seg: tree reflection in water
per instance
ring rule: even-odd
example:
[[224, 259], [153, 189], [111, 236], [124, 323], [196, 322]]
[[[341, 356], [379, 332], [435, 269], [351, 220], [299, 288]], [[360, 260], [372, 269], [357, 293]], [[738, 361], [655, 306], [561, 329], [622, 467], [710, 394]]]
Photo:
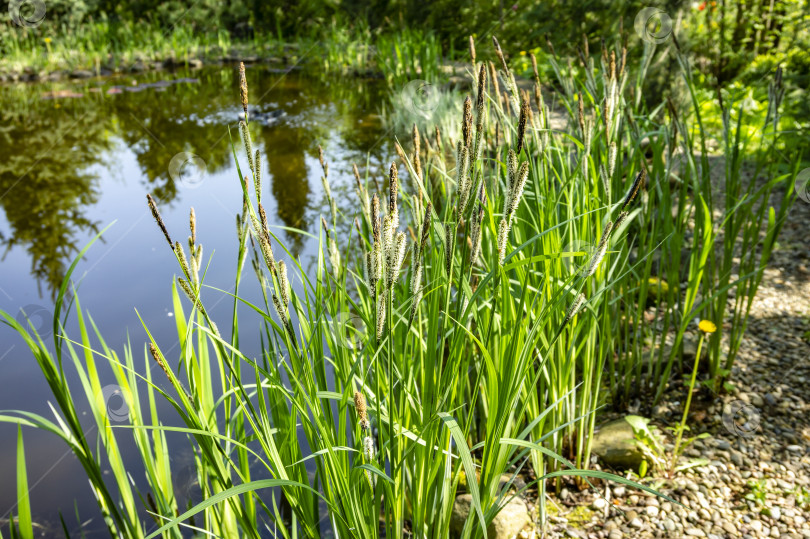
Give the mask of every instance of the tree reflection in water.
[[[169, 175], [168, 164], [174, 155], [186, 151], [200, 155], [209, 173], [233, 168], [228, 126], [236, 141], [238, 114], [238, 78], [235, 66], [205, 68], [198, 71], [158, 72], [139, 75], [136, 82], [129, 76], [100, 82], [0, 86], [0, 200], [9, 228], [0, 232], [4, 256], [14, 247], [24, 247], [31, 261], [31, 270], [42, 295], [45, 288], [52, 296], [61, 284], [68, 264], [92, 234], [105, 224], [94, 209], [102, 192], [99, 171], [117, 172], [120, 143], [134, 153], [144, 191], [149, 191], [164, 205], [170, 206], [178, 201], [180, 185]], [[274, 197], [276, 217], [286, 227], [315, 231], [312, 221], [322, 211], [319, 200], [312, 200], [313, 186], [319, 192], [319, 169], [306, 165], [316, 155], [318, 143], [334, 153], [329, 157], [335, 170], [349, 171], [352, 160], [363, 166], [370, 151], [376, 165], [391, 157], [384, 154], [389, 146], [380, 144], [381, 128], [372, 120], [380, 93], [372, 84], [354, 79], [340, 81], [311, 78], [296, 72], [281, 75], [258, 67], [248, 69], [251, 95], [259, 121], [250, 122], [255, 144], [262, 144], [265, 157], [265, 187]], [[197, 81], [156, 87], [131, 86], [192, 76]], [[299, 234], [286, 232], [286, 239], [293, 254], [298, 254], [304, 242]], [[43, 94], [62, 90], [83, 96], [46, 100]], [[124, 88], [107, 93], [112, 86]]]

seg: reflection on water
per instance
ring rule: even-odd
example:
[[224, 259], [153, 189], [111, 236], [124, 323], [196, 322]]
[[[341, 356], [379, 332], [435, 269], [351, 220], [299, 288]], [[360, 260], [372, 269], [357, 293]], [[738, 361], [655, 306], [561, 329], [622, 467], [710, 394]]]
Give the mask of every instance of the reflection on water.
[[[187, 151], [200, 157], [208, 175], [233, 166], [229, 134], [239, 140], [236, 125], [239, 116], [237, 74], [234, 68], [209, 68], [192, 73], [158, 73], [71, 85], [22, 85], [0, 88], [0, 201], [7, 223], [0, 231], [4, 253], [15, 247], [24, 248], [30, 257], [32, 272], [39, 285], [52, 293], [60, 286], [68, 263], [83, 245], [89, 232], [96, 232], [101, 224], [90, 207], [99, 200], [99, 175], [117, 175], [122, 165], [115, 150], [121, 144], [134, 154], [144, 188], [165, 206], [176, 202], [181, 175], [172, 178], [168, 167], [173, 156]], [[379, 126], [373, 114], [379, 93], [365, 81], [323, 81], [295, 73], [272, 73], [256, 68], [248, 71], [252, 102], [256, 104], [251, 112], [254, 141], [263, 145], [278, 219], [287, 227], [307, 229], [307, 210], [312, 201], [307, 159], [316, 155], [317, 144], [339, 135], [342, 147], [362, 164], [368, 151], [381, 151]], [[297, 253], [301, 247], [301, 236], [288, 233], [291, 249]]]
[[[238, 74], [235, 65], [188, 72], [143, 74], [102, 81], [0, 87], [0, 240], [3, 252], [0, 268], [0, 308], [14, 314], [24, 309], [45, 333], [49, 331], [54, 295], [74, 257], [96, 232], [117, 220], [79, 264], [73, 279], [81, 282], [79, 297], [112, 349], [131, 341], [136, 356], [146, 338], [140, 316], [158, 343], [170, 350], [176, 339], [169, 292], [177, 264], [146, 209], [145, 193], [152, 192], [173, 235], [182, 240], [187, 227], [189, 206], [194, 206], [198, 217], [198, 237], [206, 249], [206, 284], [231, 291], [236, 250], [235, 214], [242, 206], [230, 136], [237, 142], [237, 155], [244, 156], [238, 137]], [[332, 189], [341, 209], [351, 214], [355, 207], [351, 166], [354, 161], [362, 168], [368, 157], [371, 171], [384, 179], [393, 151], [376, 115], [380, 94], [373, 82], [322, 80], [297, 72], [277, 73], [248, 67], [253, 143], [263, 155], [263, 200], [271, 225], [307, 268], [318, 241], [279, 227], [297, 228], [316, 233], [319, 214], [328, 215], [320, 180], [317, 145], [322, 145], [330, 162]], [[59, 512], [65, 515], [72, 535], [85, 519], [93, 519], [90, 530], [103, 527], [81, 466], [51, 433], [26, 429], [25, 442], [34, 519], [51, 530], [60, 530]], [[22, 340], [6, 327], [0, 326], [0, 410], [20, 409], [52, 418], [48, 388]], [[16, 503], [16, 425], [0, 424], [0, 526]], [[207, 288], [204, 299], [212, 317], [228, 320], [233, 306], [231, 297]], [[182, 470], [194, 463], [186, 438], [171, 438], [173, 469]], [[144, 470], [135, 447], [123, 443], [121, 449], [134, 482], [143, 484]], [[248, 356], [259, 354], [258, 339], [247, 313], [239, 316], [245, 328], [241, 341]], [[239, 293], [248, 300], [260, 298], [258, 285], [247, 278]], [[160, 416], [168, 425], [177, 419], [170, 407], [158, 404]], [[71, 368], [67, 368], [67, 381], [79, 395], [82, 385]], [[75, 317], [68, 320], [67, 335], [76, 337]], [[100, 373], [103, 385], [115, 382], [111, 373]], [[80, 414], [88, 412], [82, 396], [76, 402]], [[170, 163], [180, 153], [179, 166], [170, 174]], [[153, 84], [182, 78], [192, 79], [176, 84]], [[88, 424], [87, 437], [97, 437]]]

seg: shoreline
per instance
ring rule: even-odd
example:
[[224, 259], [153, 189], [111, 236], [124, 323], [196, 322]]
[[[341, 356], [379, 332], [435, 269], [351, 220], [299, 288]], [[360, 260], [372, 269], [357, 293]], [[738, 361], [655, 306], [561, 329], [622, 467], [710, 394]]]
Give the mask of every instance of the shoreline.
[[298, 61], [286, 54], [280, 56], [276, 55], [261, 56], [257, 54], [238, 54], [230, 53], [225, 55], [211, 56], [191, 56], [180, 60], [175, 56], [157, 57], [150, 59], [138, 58], [123, 65], [111, 65], [109, 61], [92, 69], [81, 67], [74, 68], [38, 69], [28, 65], [20, 70], [0, 68], [0, 84], [56, 82], [122, 75], [187, 68], [194, 70], [209, 66], [236, 64], [243, 62], [248, 65], [266, 64], [282, 71], [288, 71], [300, 68]]
[[[293, 42], [276, 45], [232, 47], [227, 53], [199, 52], [182, 57], [175, 51], [165, 55], [154, 53], [146, 54], [126, 53], [108, 54], [106, 61], [91, 67], [93, 63], [88, 57], [76, 63], [77, 67], [53, 67], [37, 68], [30, 64], [18, 69], [0, 63], [0, 85], [28, 83], [56, 82], [82, 80], [94, 78], [187, 68], [194, 70], [210, 66], [238, 65], [241, 61], [246, 65], [265, 65], [270, 69], [275, 69], [281, 72], [301, 69], [314, 61], [318, 63], [320, 56], [307, 54], [318, 45], [306, 48], [300, 43]], [[360, 69], [354, 66], [344, 66], [341, 72], [354, 77], [379, 78], [384, 77], [383, 72], [379, 67]], [[124, 62], [121, 58], [133, 54], [135, 58]]]

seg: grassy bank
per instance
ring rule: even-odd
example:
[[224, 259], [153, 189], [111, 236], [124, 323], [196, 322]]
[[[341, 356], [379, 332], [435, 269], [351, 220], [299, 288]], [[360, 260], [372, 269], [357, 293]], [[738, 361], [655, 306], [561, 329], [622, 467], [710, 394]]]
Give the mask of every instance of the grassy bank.
[[11, 25], [0, 32], [0, 49], [3, 53], [0, 63], [0, 76], [7, 81], [33, 81], [139, 71], [169, 66], [236, 61], [268, 62], [275, 67], [297, 66], [326, 71], [331, 74], [348, 74], [368, 76], [381, 76], [394, 85], [415, 78], [437, 80], [444, 59], [441, 46], [432, 33], [412, 30], [403, 30], [382, 35], [372, 34], [367, 28], [349, 29], [338, 25], [335, 21], [318, 35], [300, 37], [291, 42], [266, 34], [249, 39], [232, 38], [228, 31], [203, 32], [181, 25], [166, 28], [153, 23], [102, 20], [88, 22], [75, 31], [49, 31], [38, 28], [18, 27]]
[[[413, 130], [386, 178], [357, 170], [357, 212], [333, 204], [323, 219], [316, 271], [308, 275], [275, 233], [262, 208], [262, 155], [252, 149], [250, 122], [239, 127], [246, 154], [235, 154], [243, 200], [234, 233], [239, 246], [233, 295], [205, 286], [206, 265], [193, 211], [187, 243], [172, 240], [186, 231], [167, 230], [151, 197], [148, 203], [157, 222], [155, 242], [166, 242], [178, 259], [179, 276], [171, 285], [178, 346], [169, 352], [150, 339], [119, 354], [106, 345], [76, 301], [80, 335], [72, 338], [59, 332], [67, 280], [58, 296], [52, 348], [6, 313], [2, 316], [25, 339], [54, 394], [59, 421], [20, 412], [3, 414], [1, 420], [49, 430], [66, 442], [84, 466], [111, 535], [181, 537], [178, 525], [195, 526], [224, 537], [256, 537], [264, 524], [284, 536], [318, 536], [323, 526], [344, 537], [449, 536], [456, 494], [469, 493], [472, 510], [456, 533], [477, 538], [510, 498], [520, 476], [544, 513], [545, 489], [572, 475], [586, 489], [589, 481], [609, 480], [651, 488], [590, 468], [591, 435], [602, 405], [622, 407], [632, 398], [654, 403], [689, 369], [683, 363], [684, 341], [711, 326], [694, 324], [696, 318], [711, 321], [717, 330], [700, 339], [706, 367], [701, 379], [708, 391], [723, 391], [744, 333], [750, 306], [792, 200], [798, 158], [777, 152], [783, 90], [780, 72], [772, 74], [769, 107], [753, 128], [729, 95], [721, 104], [723, 122], [716, 132], [707, 127], [687, 56], [675, 52], [688, 100], [653, 104], [645, 99], [644, 82], [657, 47], [645, 41], [639, 64], [629, 65], [620, 35], [576, 69], [551, 53], [548, 60], [559, 92], [546, 94], [534, 69], [532, 91], [521, 91], [499, 44], [486, 45], [488, 62], [471, 55], [472, 90], [456, 119], [459, 134]], [[185, 432], [195, 451], [201, 502], [187, 510], [177, 503], [164, 433], [168, 430]], [[128, 408], [130, 425], [112, 429], [96, 364], [110, 365]], [[119, 436], [133, 436], [150, 484], [148, 493], [133, 488], [117, 447]], [[236, 305], [249, 307], [262, 321], [260, 357], [245, 357], [239, 343], [258, 336], [240, 327]], [[85, 438], [77, 409], [88, 399], [103, 456]], [[212, 320], [204, 306], [223, 294], [235, 304], [231, 320]], [[252, 304], [238, 296], [245, 269], [262, 283], [262, 298]], [[155, 399], [170, 401], [184, 427], [167, 427], [156, 412]], [[80, 371], [82, 391], [66, 387], [63, 368]], [[551, 107], [566, 111], [565, 129], [550, 128]], [[706, 145], [718, 139], [723, 157], [721, 171]], [[321, 156], [323, 189], [330, 194], [328, 154]], [[19, 526], [30, 528], [30, 510], [21, 497]], [[649, 458], [654, 475], [664, 475], [662, 459]], [[741, 173], [746, 156], [757, 170], [750, 178]], [[243, 81], [240, 101], [247, 112], [249, 90]], [[102, 461], [112, 469], [112, 481], [103, 479]], [[425, 55], [418, 71], [433, 63], [433, 55]], [[343, 49], [353, 58], [366, 53]], [[25, 490], [23, 465], [18, 480]]]

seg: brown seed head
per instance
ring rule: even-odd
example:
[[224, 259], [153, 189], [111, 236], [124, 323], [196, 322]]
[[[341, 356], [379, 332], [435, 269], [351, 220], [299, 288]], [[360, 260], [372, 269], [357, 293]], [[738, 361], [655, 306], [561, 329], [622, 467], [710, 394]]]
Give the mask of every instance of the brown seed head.
[[524, 93], [522, 96], [521, 108], [519, 117], [517, 145], [516, 152], [519, 154], [523, 148], [527, 121], [529, 116], [529, 102], [528, 95]]
[[149, 346], [150, 353], [153, 358], [164, 372], [171, 382], [171, 376], [169, 372], [168, 368], [165, 362], [161, 356], [159, 352], [153, 343], [150, 343]]
[[464, 113], [462, 129], [464, 144], [467, 148], [471, 148], [472, 138], [472, 101], [468, 95], [465, 99], [463, 109]]
[[542, 96], [539, 84], [534, 84], [534, 93], [535, 103], [539, 114], [542, 119], [543, 103]]
[[428, 201], [425, 211], [422, 227], [422, 231], [420, 241], [420, 251], [424, 251], [428, 240], [430, 231], [432, 215], [432, 203]]
[[474, 39], [472, 35], [470, 35], [469, 38], [469, 46], [471, 59], [472, 63], [475, 63], [476, 59], [476, 55]]
[[611, 50], [610, 53], [609, 65], [609, 69], [610, 79], [614, 81], [616, 80], [616, 55], [614, 50]]
[[484, 101], [486, 84], [486, 78], [487, 72], [486, 67], [483, 62], [479, 70], [477, 93], [476, 109], [477, 119], [477, 126], [483, 122]]
[[496, 37], [493, 34], [493, 43], [495, 47], [496, 56], [497, 56], [501, 63], [502, 68], [505, 74], [509, 72], [509, 71], [503, 52]]
[[195, 212], [193, 206], [190, 209], [190, 223], [191, 241], [192, 245], [196, 243], [196, 219]]
[[361, 181], [361, 179], [358, 168], [356, 164], [353, 164], [353, 172], [356, 182], [357, 187], [360, 192], [364, 192], [364, 187]]
[[622, 47], [621, 57], [621, 61], [619, 69], [619, 79], [623, 76], [626, 66], [627, 50], [626, 45]]
[[552, 55], [556, 58], [556, 53], [552, 43], [549, 38], [548, 34], [546, 34], [545, 37], [547, 46]]
[[321, 165], [324, 172], [324, 176], [328, 178], [328, 164], [325, 162], [323, 150], [321, 146], [319, 144], [318, 149], [318, 153], [319, 161]]
[[158, 210], [155, 202], [150, 193], [146, 195], [149, 208], [159, 227], [163, 233], [170, 247], [174, 250], [175, 248], [160, 214]]
[[396, 163], [392, 162], [389, 172], [389, 200], [388, 211], [389, 215], [393, 215], [397, 210], [398, 184], [398, 172]]
[[357, 163], [353, 163], [353, 173], [358, 184], [359, 184], [361, 179], [358, 168], [356, 164]]
[[423, 175], [422, 171], [420, 154], [421, 152], [421, 144], [420, 135], [416, 124], [414, 122], [412, 132], [414, 151], [413, 166], [417, 177], [421, 180], [423, 179]]
[[367, 417], [367, 407], [364, 395], [358, 391], [354, 393], [354, 403], [356, 412], [359, 418], [363, 419]]
[[626, 211], [622, 211], [619, 215], [614, 225], [614, 229], [617, 229], [621, 226], [628, 216], [628, 212]]
[[380, 207], [379, 198], [376, 192], [372, 197], [371, 212], [371, 216], [373, 237], [375, 243], [379, 244], [381, 240], [380, 221], [379, 212], [380, 214]]
[[269, 240], [270, 236], [269, 231], [268, 222], [265, 210], [262, 204], [260, 202], [258, 206], [259, 208], [259, 213], [261, 222], [262, 230], [263, 235]]
[[634, 199], [640, 190], [646, 182], [646, 171], [643, 167], [642, 169], [637, 175], [632, 185], [630, 190], [627, 195], [621, 208], [622, 211], [624, 211]]
[[402, 162], [403, 164], [407, 163], [405, 152], [397, 140], [395, 143], [395, 150], [398, 156]]
[[244, 63], [240, 62], [239, 73], [240, 80], [239, 84], [240, 88], [240, 95], [241, 101], [245, 115], [245, 121], [249, 120], [247, 111], [248, 107], [248, 89], [246, 79], [245, 68]]

